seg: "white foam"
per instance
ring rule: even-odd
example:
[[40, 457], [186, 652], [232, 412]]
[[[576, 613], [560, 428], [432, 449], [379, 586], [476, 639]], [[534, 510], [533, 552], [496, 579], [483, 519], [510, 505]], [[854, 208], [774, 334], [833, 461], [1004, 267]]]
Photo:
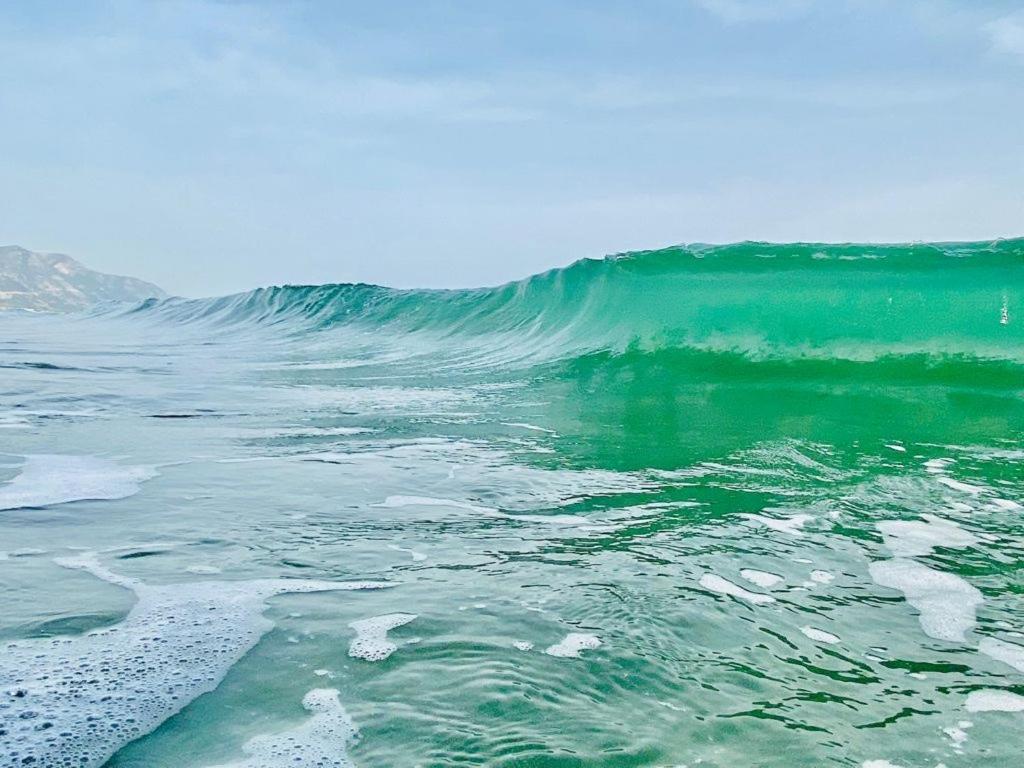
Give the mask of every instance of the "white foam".
[[966, 581], [956, 575], [934, 570], [913, 560], [898, 558], [872, 563], [869, 568], [872, 579], [879, 585], [900, 591], [908, 602], [919, 611], [919, 621], [923, 631], [930, 637], [951, 642], [964, 642], [966, 633], [974, 626], [976, 609], [983, 601], [981, 593]]
[[1024, 674], [1024, 646], [1009, 643], [993, 638], [985, 637], [979, 643], [979, 651], [993, 659], [1012, 667], [1018, 671]]
[[348, 626], [355, 630], [357, 635], [350, 644], [348, 653], [350, 657], [357, 658], [372, 662], [381, 661], [389, 657], [399, 646], [388, 639], [387, 634], [390, 630], [409, 623], [418, 617], [414, 614], [400, 613], [393, 613], [351, 622]]
[[211, 575], [220, 573], [221, 569], [219, 567], [207, 565], [193, 565], [187, 567], [186, 570], [189, 573], [205, 575]]
[[1015, 501], [1001, 498], [992, 498], [990, 500], [991, 504], [1000, 509], [1010, 511], [1018, 511], [1024, 508], [1021, 504]]
[[883, 537], [884, 545], [897, 557], [928, 556], [936, 547], [959, 548], [966, 548], [978, 543], [978, 538], [972, 533], [962, 528], [956, 523], [928, 514], [924, 514], [921, 521], [902, 521], [894, 520], [878, 522], [877, 526]]
[[741, 577], [750, 582], [762, 588], [769, 589], [785, 580], [781, 575], [754, 569], [742, 569], [740, 572]]
[[485, 514], [492, 514], [498, 511], [494, 508], [476, 505], [451, 499], [404, 495], [393, 495], [387, 497], [384, 501], [374, 506], [385, 508], [400, 508], [412, 506], [443, 507], [462, 509]]
[[902, 768], [902, 767], [887, 760], [881, 759], [879, 760], [870, 760], [862, 762], [862, 768]]
[[126, 466], [93, 456], [39, 454], [26, 456], [19, 475], [5, 485], [0, 486], [0, 510], [41, 507], [84, 500], [114, 500], [128, 497], [138, 492], [140, 483], [158, 474], [150, 467]]
[[961, 720], [954, 726], [943, 728], [943, 733], [950, 739], [952, 748], [959, 753], [963, 751], [963, 744], [967, 742], [969, 738], [967, 731], [974, 725], [969, 721]]
[[527, 641], [513, 641], [513, 647], [519, 650], [524, 652], [531, 651], [534, 647], [534, 643]]
[[769, 595], [760, 594], [751, 592], [720, 576], [713, 574], [707, 573], [702, 575], [699, 582], [702, 587], [715, 592], [744, 600], [758, 605], [771, 603], [775, 602], [775, 598]]
[[273, 625], [262, 614], [268, 597], [288, 593], [379, 588], [388, 584], [371, 582], [347, 583], [307, 580], [271, 579], [248, 581], [209, 581], [150, 586], [103, 568], [91, 552], [58, 561], [65, 567], [85, 570], [98, 578], [134, 591], [137, 602], [120, 623], [82, 635], [19, 640], [0, 647], [0, 676], [8, 692], [0, 704], [0, 730], [6, 731], [0, 753], [0, 764], [17, 756], [18, 763], [57, 768], [94, 768], [102, 765], [123, 745], [151, 731], [197, 697], [216, 688], [226, 673]]
[[887, 444], [884, 446], [894, 451], [903, 453], [907, 450], [904, 446], [897, 444]]
[[805, 636], [814, 641], [829, 644], [836, 644], [840, 642], [841, 638], [829, 632], [808, 626], [803, 626], [801, 631]]
[[983, 487], [962, 482], [946, 476], [941, 476], [937, 478], [938, 482], [952, 489], [973, 495], [978, 494], [985, 490]]
[[601, 641], [596, 635], [584, 633], [569, 633], [562, 641], [547, 648], [544, 653], [555, 657], [568, 658], [579, 658], [583, 650], [592, 650], [601, 646]]
[[828, 584], [834, 580], [834, 575], [827, 571], [821, 570], [813, 570], [810, 574], [810, 579], [812, 583], [819, 584]]
[[408, 554], [414, 562], [421, 562], [427, 560], [427, 555], [414, 550], [410, 548], [407, 548], [392, 544], [388, 544], [388, 548], [394, 551], [402, 552]]
[[803, 535], [802, 530], [803, 526], [809, 521], [813, 519], [813, 516], [808, 514], [799, 514], [783, 518], [776, 518], [753, 514], [743, 514], [742, 517], [773, 530], [795, 536]]
[[503, 426], [513, 427], [555, 435], [557, 433], [553, 430], [528, 423], [524, 422], [501, 422]]
[[1008, 691], [988, 689], [969, 692], [965, 706], [968, 712], [987, 712], [991, 711], [1008, 712], [1024, 712], [1024, 697]]
[[932, 474], [940, 474], [944, 473], [950, 464], [954, 463], [953, 458], [938, 458], [927, 460], [924, 464], [926, 471]]
[[375, 506], [387, 508], [399, 508], [413, 506], [444, 507], [467, 510], [485, 516], [505, 519], [561, 525], [577, 525], [587, 523], [587, 518], [574, 515], [544, 515], [514, 514], [504, 513], [495, 508], [442, 498], [398, 495], [386, 497], [385, 501]]
[[352, 721], [341, 704], [336, 689], [315, 689], [308, 692], [301, 703], [311, 714], [306, 721], [296, 727], [276, 734], [260, 735], [249, 740], [243, 747], [247, 758], [209, 768], [279, 768], [286, 765], [307, 766], [321, 768], [349, 768], [353, 765], [347, 754], [347, 746], [355, 739], [357, 731]]

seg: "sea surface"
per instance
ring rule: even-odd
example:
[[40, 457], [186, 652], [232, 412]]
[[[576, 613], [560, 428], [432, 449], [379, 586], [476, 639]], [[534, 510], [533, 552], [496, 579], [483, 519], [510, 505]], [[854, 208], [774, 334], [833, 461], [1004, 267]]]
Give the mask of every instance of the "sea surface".
[[68, 316], [0, 313], [0, 766], [147, 768], [531, 766], [1016, 768], [1024, 748], [1024, 239], [968, 244], [689, 246], [589, 260], [493, 289], [405, 292], [362, 284], [270, 288], [217, 299], [151, 301]]

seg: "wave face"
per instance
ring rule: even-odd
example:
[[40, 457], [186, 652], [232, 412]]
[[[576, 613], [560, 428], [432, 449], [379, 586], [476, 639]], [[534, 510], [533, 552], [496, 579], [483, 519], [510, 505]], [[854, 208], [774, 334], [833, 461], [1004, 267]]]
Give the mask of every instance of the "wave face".
[[[492, 289], [425, 291], [354, 285], [268, 288], [228, 297], [108, 306], [73, 318], [0, 312], [0, 584], [0, 740], [0, 764], [175, 768], [321, 763], [342, 766], [657, 767], [1017, 766], [1024, 751], [1024, 729], [1007, 727], [1024, 691], [1020, 544], [1024, 539], [1024, 240], [956, 244], [687, 246], [586, 261]], [[392, 587], [336, 593], [344, 585]]]
[[[489, 343], [501, 349], [494, 362], [543, 362], [592, 353], [683, 349], [733, 353], [753, 359], [786, 358], [874, 359], [888, 355], [959, 355], [1020, 362], [1024, 357], [1024, 322], [1013, 320], [1024, 308], [1020, 271], [1024, 263], [1024, 239], [976, 243], [889, 245], [770, 244], [749, 242], [723, 246], [690, 245], [588, 260], [495, 288], [464, 290], [398, 290], [359, 284], [270, 287], [228, 297], [200, 300], [149, 300], [126, 312], [170, 321], [273, 326], [294, 333], [323, 332], [341, 328], [390, 334], [419, 334], [424, 342], [458, 348]], [[106, 312], [126, 313], [121, 307]]]

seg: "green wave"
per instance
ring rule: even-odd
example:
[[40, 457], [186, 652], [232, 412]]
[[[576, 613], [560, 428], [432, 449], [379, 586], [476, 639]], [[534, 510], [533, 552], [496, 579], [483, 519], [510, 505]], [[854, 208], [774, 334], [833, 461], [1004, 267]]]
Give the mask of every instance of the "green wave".
[[959, 356], [1024, 362], [1024, 323], [1018, 316], [1024, 306], [1024, 239], [969, 243], [930, 243], [897, 245], [741, 243], [721, 246], [691, 245], [585, 260], [502, 286], [467, 290], [399, 290], [360, 284], [271, 287], [217, 299], [148, 301], [129, 312], [171, 321], [274, 327], [291, 334], [342, 332], [347, 328], [408, 338], [410, 348], [441, 349], [465, 355], [476, 349], [482, 362], [535, 364], [596, 353], [682, 349], [737, 354], [752, 359], [827, 359], [868, 360], [904, 355]]

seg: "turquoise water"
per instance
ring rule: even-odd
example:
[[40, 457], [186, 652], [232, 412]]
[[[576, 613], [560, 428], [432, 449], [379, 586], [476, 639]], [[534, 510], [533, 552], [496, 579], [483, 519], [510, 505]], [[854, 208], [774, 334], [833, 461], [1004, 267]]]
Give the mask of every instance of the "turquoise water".
[[764, 245], [676, 248], [583, 262], [499, 288], [467, 291], [401, 291], [354, 285], [272, 288], [220, 299], [150, 302], [67, 317], [6, 313], [0, 322], [0, 765], [208, 768], [212, 766], [870, 766], [1017, 766], [1024, 743], [1024, 240], [988, 243], [882, 246]]

